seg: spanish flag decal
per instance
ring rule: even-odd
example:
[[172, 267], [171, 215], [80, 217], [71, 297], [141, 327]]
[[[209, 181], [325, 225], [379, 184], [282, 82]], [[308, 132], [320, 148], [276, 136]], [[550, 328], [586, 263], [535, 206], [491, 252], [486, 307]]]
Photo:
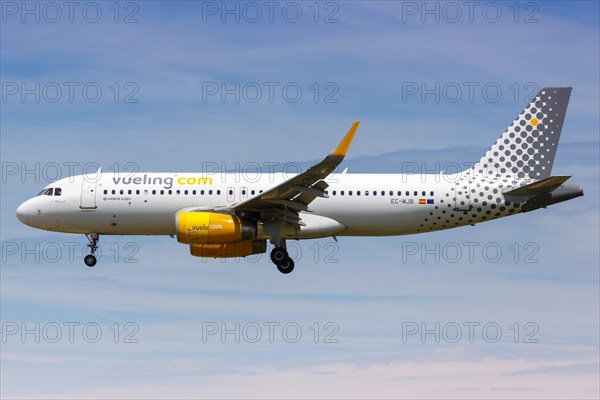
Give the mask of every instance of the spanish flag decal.
[[419, 204], [426, 204], [426, 199], [419, 199]]

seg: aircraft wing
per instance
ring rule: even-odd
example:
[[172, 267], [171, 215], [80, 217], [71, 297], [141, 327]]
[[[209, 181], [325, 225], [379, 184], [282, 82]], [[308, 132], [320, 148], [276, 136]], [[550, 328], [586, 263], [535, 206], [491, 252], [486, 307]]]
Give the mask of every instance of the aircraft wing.
[[232, 210], [241, 211], [261, 211], [273, 209], [278, 212], [282, 219], [295, 225], [302, 224], [297, 216], [300, 211], [310, 211], [308, 205], [317, 197], [327, 197], [325, 190], [328, 186], [324, 179], [334, 171], [344, 158], [348, 150], [359, 124], [358, 120], [351, 127], [335, 150], [321, 161], [300, 174], [266, 191], [247, 200], [234, 205]]

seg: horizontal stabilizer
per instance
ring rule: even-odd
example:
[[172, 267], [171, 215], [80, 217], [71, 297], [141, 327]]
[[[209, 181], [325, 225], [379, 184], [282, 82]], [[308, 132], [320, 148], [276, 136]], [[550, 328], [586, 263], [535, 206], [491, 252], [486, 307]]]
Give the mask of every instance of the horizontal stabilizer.
[[553, 191], [567, 181], [572, 176], [553, 176], [535, 182], [527, 185], [516, 188], [504, 193], [505, 195], [516, 196], [533, 196], [552, 192]]

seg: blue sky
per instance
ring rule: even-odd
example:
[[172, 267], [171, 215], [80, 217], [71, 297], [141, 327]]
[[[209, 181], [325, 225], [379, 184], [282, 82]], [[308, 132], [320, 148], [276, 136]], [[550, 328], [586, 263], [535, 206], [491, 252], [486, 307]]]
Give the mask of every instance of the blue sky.
[[[67, 9], [35, 8], [34, 3], [2, 2], [0, 76], [3, 83], [0, 116], [2, 171], [1, 211], [2, 265], [0, 272], [2, 340], [0, 383], [2, 398], [320, 397], [435, 398], [597, 398], [599, 365], [599, 115], [599, 7], [597, 2], [521, 2], [516, 13], [513, 2], [480, 3], [471, 16], [463, 5], [458, 18], [452, 3], [390, 2], [294, 2], [278, 2], [271, 21], [264, 3], [138, 1], [77, 3], [71, 23]], [[400, 172], [410, 162], [432, 169], [439, 165], [475, 162], [521, 110], [530, 95], [543, 86], [573, 86], [573, 90], [553, 173], [573, 176], [572, 182], [584, 185], [586, 196], [543, 210], [472, 227], [409, 237], [327, 239], [294, 245], [298, 266], [290, 277], [279, 274], [265, 256], [248, 261], [190, 258], [187, 247], [169, 238], [102, 237], [103, 257], [95, 269], [84, 268], [81, 258], [85, 237], [35, 231], [17, 222], [13, 210], [55, 176], [81, 172], [86, 164], [155, 171], [194, 171], [213, 161], [235, 169], [236, 163], [297, 162], [304, 166], [328, 153], [355, 119], [363, 121], [344, 165], [357, 172]], [[206, 334], [211, 327], [234, 329], [239, 323], [241, 338]], [[41, 338], [8, 334], [13, 327], [34, 329], [39, 322]], [[406, 334], [410, 326], [435, 330], [438, 322], [441, 337]], [[100, 327], [103, 337], [93, 344], [82, 332], [83, 326]], [[283, 333], [284, 326], [303, 330], [297, 343]], [[224, 97], [207, 89], [236, 88], [240, 91]], [[263, 332], [256, 344], [248, 340], [258, 325]], [[458, 325], [464, 334], [453, 343], [452, 329]], [[496, 326], [503, 330], [496, 343], [489, 339]], [[64, 335], [49, 343], [57, 323]], [[72, 343], [66, 336], [68, 323], [75, 323]], [[439, 23], [423, 7], [439, 11]], [[473, 341], [467, 337], [469, 323], [475, 327]], [[268, 325], [275, 327], [273, 341], [268, 340]], [[263, 14], [255, 23], [252, 6]], [[139, 342], [125, 344], [129, 332]], [[225, 6], [239, 14], [223, 14]]]

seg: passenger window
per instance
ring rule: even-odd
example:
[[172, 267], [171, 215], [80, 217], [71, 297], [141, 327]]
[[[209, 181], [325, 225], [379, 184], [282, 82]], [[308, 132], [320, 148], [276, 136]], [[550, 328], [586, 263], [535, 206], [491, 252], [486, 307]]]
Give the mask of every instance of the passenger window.
[[389, 195], [392, 196], [393, 196], [393, 191], [389, 191]]
[[204, 195], [205, 193], [204, 189], [203, 191], [202, 189], [200, 192], [200, 195]]
[[184, 193], [186, 195], [188, 195], [188, 190], [185, 190]]
[[114, 190], [112, 190], [112, 195], [115, 195], [116, 193], [116, 191]]
[[402, 194], [401, 190], [400, 192], [399, 190], [397, 193], [397, 196], [401, 196]]
[[426, 191], [422, 191], [422, 196], [426, 196]]
[[152, 190], [152, 194], [155, 195], [156, 195], [156, 190]]
[[197, 191], [196, 193], [196, 190], [193, 190], [192, 193], [192, 195], [196, 195]]
[[148, 195], [148, 190], [144, 190], [144, 195]]
[[104, 190], [104, 194], [107, 195], [108, 194], [108, 190]]
[[416, 191], [414, 191], [414, 196], [417, 196], [418, 194], [418, 192]]
[[171, 195], [172, 195], [172, 190], [168, 190], [168, 194]]
[[377, 195], [377, 191], [373, 191], [373, 196], [376, 196]]
[[136, 190], [136, 195], [139, 195], [140, 194], [140, 190]]
[[343, 196], [344, 195], [344, 191], [340, 191], [340, 196]]
[[219, 191], [218, 189], [216, 192], [217, 195], [220, 195], [221, 193], [220, 189]]
[[212, 195], [213, 191], [211, 190], [209, 190], [208, 193], [210, 195]]
[[410, 194], [409, 190], [408, 192], [407, 190], [405, 193], [406, 196], [409, 196]]
[[246, 190], [242, 190], [241, 194], [244, 195], [246, 195]]
[[430, 193], [430, 196], [434, 196], [434, 192], [432, 190]]
[[251, 190], [251, 195], [255, 195], [255, 190]]
[[369, 191], [365, 191], [365, 196], [368, 196], [369, 195]]
[[233, 190], [230, 189], [228, 192], [229, 195], [233, 195]]
[[349, 193], [349, 196], [352, 196], [352, 191], [349, 191], [348, 195]]
[[120, 191], [121, 196], [122, 195], [124, 194], [124, 190], [122, 188]]
[[176, 190], [176, 194], [179, 195], [181, 194], [180, 190]]
[[385, 191], [381, 191], [381, 195], [384, 196], [385, 196]]
[[164, 190], [160, 190], [160, 194], [163, 195], [164, 195]]
[[357, 191], [356, 195], [359, 196], [361, 195], [361, 192], [359, 191]]

